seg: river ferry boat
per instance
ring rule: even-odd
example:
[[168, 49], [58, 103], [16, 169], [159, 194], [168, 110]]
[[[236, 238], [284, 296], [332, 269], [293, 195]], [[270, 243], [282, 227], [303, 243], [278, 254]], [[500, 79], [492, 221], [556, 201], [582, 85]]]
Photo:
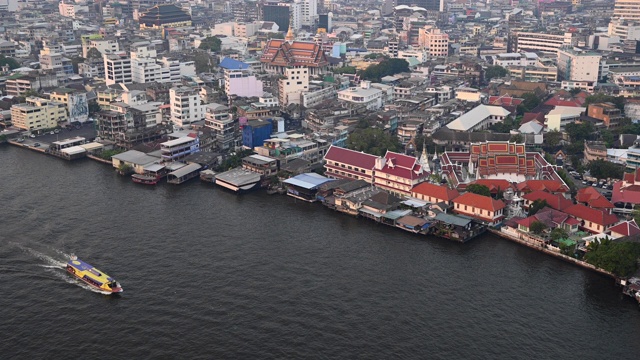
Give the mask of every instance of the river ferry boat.
[[152, 185], [156, 185], [162, 178], [162, 176], [158, 176], [141, 174], [133, 174], [132, 177], [132, 181], [139, 184]]
[[74, 256], [68, 261], [66, 268], [67, 272], [68, 272], [75, 277], [81, 280], [90, 286], [102, 292], [113, 294], [123, 292], [121, 285], [114, 279], [108, 275]]

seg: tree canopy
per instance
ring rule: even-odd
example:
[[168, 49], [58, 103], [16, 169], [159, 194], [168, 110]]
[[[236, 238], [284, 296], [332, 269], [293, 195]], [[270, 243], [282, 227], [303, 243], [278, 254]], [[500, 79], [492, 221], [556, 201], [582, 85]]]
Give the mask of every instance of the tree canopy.
[[371, 154], [381, 156], [385, 154], [387, 150], [392, 151], [398, 151], [401, 149], [401, 145], [397, 137], [388, 133], [385, 133], [382, 129], [370, 128], [363, 129], [359, 128], [350, 134], [347, 140], [347, 147], [353, 150], [360, 151]]
[[622, 95], [617, 97], [608, 95], [601, 93], [596, 94], [592, 95], [586, 97], [584, 105], [586, 108], [590, 104], [597, 103], [610, 102], [614, 104], [617, 108], [624, 112], [625, 99]]
[[591, 242], [588, 247], [588, 251], [585, 256], [585, 260], [589, 263], [593, 265], [623, 277], [631, 275], [637, 270], [638, 262], [640, 255], [640, 243], [612, 241], [607, 239], [602, 239], [600, 242], [596, 241]]
[[542, 209], [547, 206], [549, 204], [545, 201], [547, 200], [539, 199], [538, 199], [533, 201], [529, 208], [528, 215], [530, 216], [534, 215]]
[[467, 186], [466, 191], [476, 194], [490, 197], [491, 193], [489, 187], [479, 184], [471, 184]]
[[538, 235], [542, 234], [547, 228], [547, 226], [543, 223], [539, 221], [536, 221], [532, 222], [529, 228], [530, 231]]
[[498, 78], [506, 76], [508, 72], [507, 71], [504, 67], [497, 65], [492, 65], [494, 66], [489, 66], [485, 71], [485, 79], [487, 83], [491, 81], [490, 80], [494, 78]]
[[343, 66], [345, 67], [338, 68], [334, 70], [334, 73], [339, 74], [356, 74], [357, 69], [355, 67], [351, 66]]
[[558, 227], [553, 229], [550, 234], [552, 240], [557, 241], [561, 239], [565, 239], [569, 237], [569, 235], [567, 231], [565, 229], [561, 228]]
[[624, 172], [624, 167], [605, 160], [595, 160], [588, 163], [588, 168], [592, 176], [599, 179], [614, 178], [618, 179], [622, 179]]
[[522, 96], [523, 102], [519, 105], [518, 106], [518, 114], [522, 115], [526, 112], [529, 112], [536, 108], [541, 102], [540, 98], [535, 94], [533, 93], [524, 93]]
[[8, 57], [3, 56], [5, 55], [0, 55], [0, 66], [3, 66], [8, 65], [10, 70], [16, 69], [16, 68], [20, 67], [20, 65], [14, 58]]
[[201, 42], [198, 48], [204, 50], [206, 50], [216, 52], [220, 51], [221, 47], [221, 41], [218, 37], [214, 36], [210, 36], [212, 37], [207, 37], [203, 40]]
[[360, 75], [361, 79], [365, 80], [369, 80], [377, 82], [381, 80], [382, 77], [388, 76], [403, 72], [409, 72], [409, 65], [407, 61], [403, 59], [393, 59], [386, 59], [378, 64], [370, 65], [366, 70], [360, 71]]
[[90, 59], [96, 59], [101, 58], [103, 57], [101, 52], [96, 48], [91, 47], [87, 52], [87, 58]]

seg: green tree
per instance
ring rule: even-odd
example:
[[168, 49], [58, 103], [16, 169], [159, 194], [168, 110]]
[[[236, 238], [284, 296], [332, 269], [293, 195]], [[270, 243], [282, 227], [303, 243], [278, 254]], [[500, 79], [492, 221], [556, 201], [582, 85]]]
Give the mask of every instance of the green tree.
[[357, 70], [355, 67], [351, 66], [345, 66], [334, 70], [334, 73], [337, 74], [356, 74]]
[[82, 57], [78, 56], [75, 57], [72, 57], [71, 60], [73, 68], [74, 73], [78, 74], [79, 72], [78, 65], [86, 60]]
[[612, 148], [615, 141], [615, 138], [613, 132], [605, 129], [601, 131], [600, 135], [602, 140], [605, 144], [607, 148]]
[[23, 93], [23, 95], [25, 98], [28, 97], [39, 97], [41, 96], [39, 92], [37, 90], [33, 89], [28, 89], [30, 90], [25, 91], [25, 93]]
[[507, 71], [504, 67], [497, 65], [493, 65], [495, 66], [489, 66], [485, 71], [485, 79], [487, 83], [490, 82], [491, 79], [496, 78], [500, 78], [506, 76], [508, 72]]
[[487, 186], [479, 184], [471, 184], [467, 186], [466, 191], [472, 193], [484, 196], [488, 196], [489, 197], [491, 196], [491, 192], [489, 188]]
[[20, 65], [14, 58], [8, 57], [3, 56], [5, 55], [0, 55], [0, 66], [3, 66], [8, 65], [9, 69], [12, 70], [17, 68], [21, 66]]
[[91, 47], [87, 52], [87, 58], [90, 59], [99, 59], [103, 57], [103, 54], [96, 48]]
[[544, 136], [544, 146], [550, 148], [554, 148], [559, 145], [561, 140], [562, 140], [562, 133], [556, 130], [554, 130], [547, 132]]
[[604, 160], [595, 160], [588, 163], [588, 168], [592, 176], [601, 179], [611, 178], [622, 179], [624, 172], [624, 167]]
[[385, 132], [381, 129], [373, 128], [365, 128], [367, 129], [358, 128], [347, 137], [347, 147], [353, 150], [360, 151], [374, 155], [381, 156], [385, 154], [387, 150], [396, 152], [401, 149], [401, 145], [397, 137]]
[[536, 108], [541, 102], [540, 98], [535, 94], [533, 93], [525, 93], [522, 95], [523, 101], [518, 107], [518, 114], [521, 115], [525, 113], [525, 112], [529, 112]]
[[512, 142], [520, 143], [524, 142], [524, 136], [523, 138], [522, 134], [514, 134], [516, 135], [512, 135], [509, 141]]
[[547, 229], [547, 226], [543, 223], [539, 221], [536, 221], [532, 222], [529, 228], [529, 230], [535, 234], [540, 235]]
[[268, 33], [267, 35], [267, 39], [284, 39], [285, 37], [284, 33], [280, 32], [275, 32], [271, 33]]
[[581, 123], [570, 123], [565, 126], [565, 130], [569, 136], [572, 143], [581, 142], [592, 138], [595, 131], [593, 124], [589, 122], [583, 122]]
[[197, 52], [194, 57], [194, 63], [197, 73], [212, 72], [215, 67], [215, 61], [208, 53], [204, 52]]
[[548, 206], [548, 204], [545, 200], [541, 199], [537, 199], [532, 202], [532, 203], [529, 208], [528, 215], [530, 216], [534, 215], [542, 209], [547, 206]]
[[638, 269], [638, 259], [640, 256], [640, 243], [626, 242], [617, 240], [613, 241], [606, 239], [592, 241], [588, 247], [588, 251], [585, 256], [585, 260], [592, 265], [613, 273], [618, 276], [625, 277], [632, 275]]
[[622, 96], [615, 97], [601, 93], [599, 93], [586, 97], [584, 105], [586, 107], [591, 104], [597, 103], [610, 102], [614, 104], [618, 109], [624, 112], [624, 106], [626, 101], [624, 97]]
[[561, 239], [567, 239], [569, 236], [568, 232], [565, 229], [561, 228], [555, 228], [551, 231], [550, 236], [553, 241], [557, 241]]
[[91, 101], [89, 102], [88, 103], [88, 107], [89, 115], [93, 115], [101, 111], [101, 108], [99, 104], [95, 101]]
[[204, 50], [215, 52], [216, 52], [220, 51], [221, 47], [221, 41], [218, 37], [214, 36], [210, 36], [212, 37], [207, 37], [203, 40], [201, 42], [198, 48]]
[[409, 66], [408, 62], [404, 59], [397, 59], [386, 59], [379, 63], [371, 65], [364, 70], [359, 73], [361, 79], [365, 80], [376, 81], [376, 82], [380, 81], [382, 77], [388, 76], [403, 72], [409, 72]]

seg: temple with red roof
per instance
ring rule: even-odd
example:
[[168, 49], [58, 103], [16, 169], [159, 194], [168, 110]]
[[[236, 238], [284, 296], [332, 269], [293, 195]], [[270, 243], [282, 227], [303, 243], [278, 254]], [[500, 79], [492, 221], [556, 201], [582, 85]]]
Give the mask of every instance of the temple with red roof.
[[328, 68], [329, 62], [327, 57], [321, 46], [314, 42], [296, 41], [288, 41], [280, 39], [270, 39], [267, 43], [260, 58], [264, 71], [271, 73], [284, 74], [286, 68], [297, 67], [308, 67], [310, 75], [316, 75], [324, 73]]
[[609, 231], [610, 236], [616, 239], [622, 237], [640, 235], [640, 228], [634, 220], [629, 220], [631, 221], [626, 221], [616, 225], [610, 228]]
[[537, 180], [528, 180], [521, 182], [517, 184], [517, 190], [520, 194], [524, 194], [536, 191], [542, 191], [547, 192], [553, 194], [561, 194], [567, 198], [570, 196], [570, 190], [567, 185], [560, 181], [554, 180]]

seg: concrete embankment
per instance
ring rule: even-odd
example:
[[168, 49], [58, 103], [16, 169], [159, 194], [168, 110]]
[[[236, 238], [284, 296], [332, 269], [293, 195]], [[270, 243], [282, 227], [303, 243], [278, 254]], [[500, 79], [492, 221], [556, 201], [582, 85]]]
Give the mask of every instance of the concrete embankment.
[[533, 243], [527, 241], [514, 236], [495, 229], [489, 229], [490, 232], [501, 237], [528, 247], [547, 254], [563, 260], [581, 267], [595, 271], [601, 274], [614, 278], [617, 282], [619, 279], [616, 275], [603, 269], [594, 266], [584, 261], [580, 260], [574, 258], [557, 252]]

